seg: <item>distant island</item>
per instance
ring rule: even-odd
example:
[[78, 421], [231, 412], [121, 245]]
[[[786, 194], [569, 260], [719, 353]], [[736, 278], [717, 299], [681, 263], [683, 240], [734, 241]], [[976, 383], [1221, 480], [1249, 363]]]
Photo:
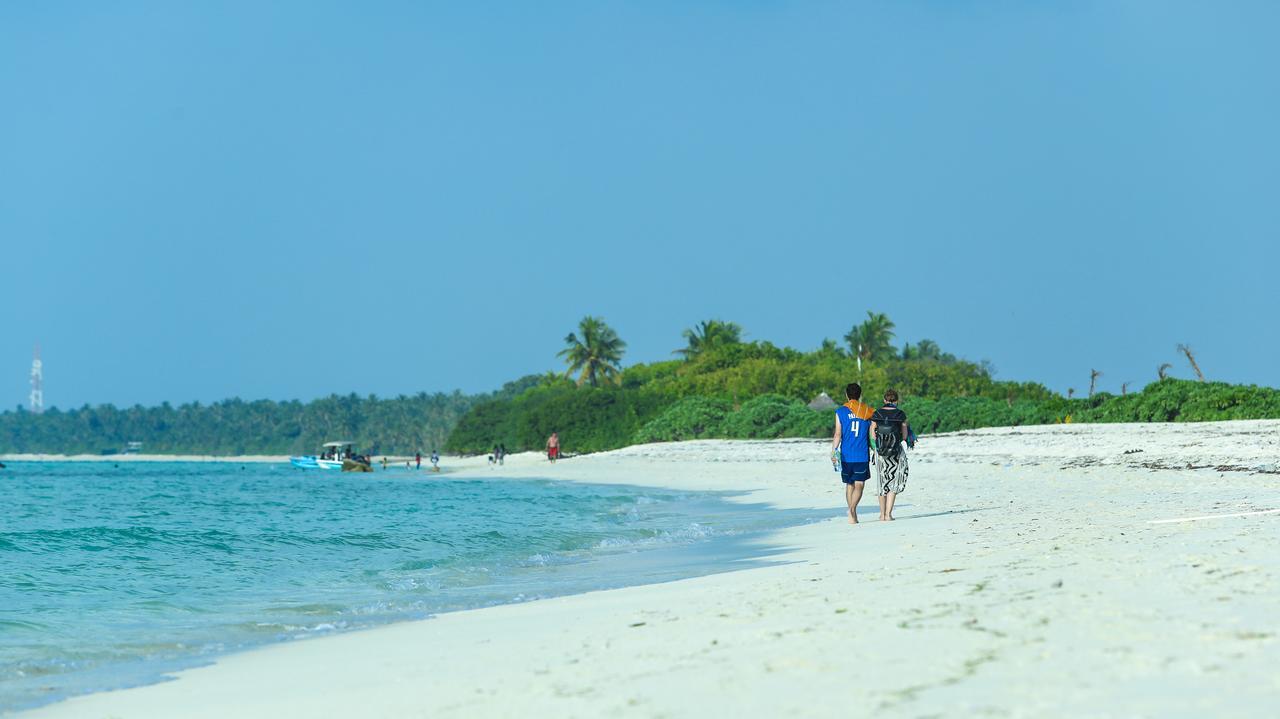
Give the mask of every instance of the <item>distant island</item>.
[[[996, 381], [988, 365], [958, 358], [928, 340], [894, 346], [894, 323], [885, 315], [871, 312], [839, 341], [825, 339], [816, 350], [802, 351], [744, 339], [739, 324], [711, 319], [686, 330], [672, 360], [621, 366], [627, 344], [600, 318], [587, 316], [567, 338], [560, 356], [568, 371], [523, 377], [489, 394], [436, 393], [386, 398], [336, 395], [308, 402], [233, 399], [211, 404], [120, 408], [109, 405], [32, 413], [21, 408], [0, 413], [0, 453], [101, 454], [124, 450], [130, 442], [141, 442], [147, 453], [186, 455], [290, 454], [312, 451], [327, 439], [349, 439], [371, 454], [408, 454], [439, 449], [458, 454], [484, 453], [501, 443], [510, 451], [541, 449], [551, 431], [559, 432], [566, 451], [574, 453], [608, 450], [635, 443], [706, 438], [824, 437], [831, 431], [831, 401], [843, 402], [843, 385], [856, 379], [871, 398], [894, 386], [904, 397], [902, 404], [920, 434], [986, 427], [1077, 422], [1153, 422], [1280, 418], [1280, 389], [1166, 377], [1169, 364], [1152, 365], [1158, 379], [1137, 392], [1069, 392], [1066, 397], [1034, 382]], [[1189, 348], [1178, 346], [1201, 378]]]

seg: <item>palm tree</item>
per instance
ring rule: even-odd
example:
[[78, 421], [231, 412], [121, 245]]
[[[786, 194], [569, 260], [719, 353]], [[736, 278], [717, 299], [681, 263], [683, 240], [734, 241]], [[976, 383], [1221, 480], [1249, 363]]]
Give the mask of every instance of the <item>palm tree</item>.
[[741, 343], [742, 327], [736, 323], [714, 319], [702, 321], [693, 328], [687, 329], [681, 334], [687, 340], [687, 347], [674, 351], [673, 354], [677, 354], [689, 359], [711, 349]]
[[566, 348], [556, 354], [564, 359], [568, 365], [565, 376], [578, 372], [577, 385], [581, 386], [585, 383], [597, 388], [602, 380], [615, 380], [618, 374], [620, 362], [627, 344], [619, 338], [614, 330], [598, 317], [586, 316], [579, 322], [580, 339], [574, 332], [565, 337]]
[[844, 351], [840, 347], [837, 342], [829, 338], [824, 338], [818, 351], [820, 354], [827, 355], [844, 356]]
[[1067, 393], [1067, 398], [1069, 399], [1073, 398], [1075, 390], [1074, 388], [1068, 388]]
[[1162, 380], [1166, 378], [1168, 370], [1172, 367], [1172, 364], [1166, 362], [1159, 365], [1158, 370], [1158, 379]]
[[843, 337], [849, 345], [852, 354], [864, 359], [881, 360], [894, 356], [896, 352], [892, 344], [894, 324], [884, 313], [875, 313], [867, 311], [867, 320], [853, 328]]
[[1088, 397], [1092, 397], [1095, 392], [1096, 381], [1098, 377], [1102, 376], [1102, 372], [1095, 369], [1091, 369], [1091, 376]]
[[940, 346], [934, 341], [928, 339], [924, 339], [917, 343], [916, 348], [917, 355], [922, 359], [942, 359], [942, 352]]
[[902, 359], [907, 360], [933, 360], [946, 362], [950, 356], [943, 353], [939, 345], [931, 339], [923, 339], [915, 344], [905, 343], [901, 353]]
[[1198, 365], [1194, 357], [1192, 349], [1188, 346], [1184, 344], [1179, 344], [1177, 347], [1177, 351], [1182, 352], [1186, 357], [1196, 374], [1200, 382], [1205, 382], [1205, 378]]

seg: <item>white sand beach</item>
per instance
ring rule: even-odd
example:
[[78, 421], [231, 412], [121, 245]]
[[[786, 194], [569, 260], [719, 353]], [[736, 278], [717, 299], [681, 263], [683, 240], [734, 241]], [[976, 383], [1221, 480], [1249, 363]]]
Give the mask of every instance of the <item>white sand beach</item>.
[[868, 491], [859, 527], [845, 522], [842, 488], [821, 441], [708, 441], [642, 446], [548, 464], [535, 454], [511, 456], [504, 467], [491, 469], [484, 458], [445, 461], [456, 476], [497, 474], [743, 492], [735, 499], [782, 508], [830, 508], [830, 519], [775, 533], [761, 549], [764, 565], [704, 577], [441, 615], [428, 620], [273, 646], [225, 658], [161, 684], [77, 698], [33, 711], [29, 717], [692, 717], [696, 716], [1083, 717], [1274, 717], [1280, 704], [1280, 512], [1280, 420], [1207, 424], [1079, 425], [981, 430], [924, 438], [911, 456], [911, 475], [892, 523], [878, 522], [875, 496]]

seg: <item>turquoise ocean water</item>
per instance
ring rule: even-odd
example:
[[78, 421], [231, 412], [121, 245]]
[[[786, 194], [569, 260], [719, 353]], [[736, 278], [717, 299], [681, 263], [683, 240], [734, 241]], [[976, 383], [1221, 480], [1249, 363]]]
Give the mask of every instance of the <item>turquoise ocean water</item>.
[[271, 642], [293, 640], [448, 611], [705, 574], [750, 565], [745, 558], [765, 556], [764, 532], [819, 518], [813, 513], [779, 511], [730, 501], [718, 494], [508, 478], [460, 480], [401, 470], [362, 475], [295, 470], [285, 465], [214, 463], [12, 463], [0, 473], [5, 508], [0, 517], [0, 712], [40, 704], [76, 694], [156, 681], [166, 671], [207, 662], [218, 655]]

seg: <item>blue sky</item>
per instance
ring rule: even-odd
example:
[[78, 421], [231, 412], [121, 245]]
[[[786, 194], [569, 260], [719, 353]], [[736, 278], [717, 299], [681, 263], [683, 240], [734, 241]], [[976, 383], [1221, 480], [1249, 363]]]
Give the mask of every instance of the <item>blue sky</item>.
[[44, 348], [47, 402], [61, 406], [365, 393], [492, 389], [510, 378], [554, 368], [563, 337], [585, 313], [603, 315], [629, 343], [628, 363], [669, 358], [684, 328], [710, 316], [739, 321], [750, 337], [806, 349], [842, 335], [870, 309], [890, 314], [902, 339], [932, 338], [957, 355], [992, 361], [1002, 379], [1039, 380], [1058, 390], [1086, 388], [1091, 367], [1103, 370], [1102, 389], [1149, 381], [1163, 360], [1188, 375], [1173, 346], [1190, 342], [1210, 378], [1280, 386], [1277, 273], [1280, 262], [1280, 96], [1277, 3], [593, 2], [546, 3], [250, 2], [3, 3], [0, 12], [0, 234], [7, 273], [0, 287], [0, 407], [24, 402], [32, 344]]

